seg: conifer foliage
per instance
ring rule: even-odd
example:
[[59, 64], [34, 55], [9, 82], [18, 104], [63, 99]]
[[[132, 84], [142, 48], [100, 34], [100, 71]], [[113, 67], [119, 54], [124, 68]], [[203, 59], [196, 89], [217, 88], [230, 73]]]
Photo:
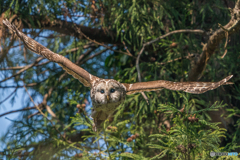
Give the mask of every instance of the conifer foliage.
[[[240, 77], [240, 42], [239, 37], [240, 21], [240, 0], [209, 1], [185, 0], [178, 1], [172, 0], [79, 0], [6, 0], [0, 2], [0, 118], [7, 118], [12, 113], [19, 113], [18, 119], [9, 119], [12, 123], [7, 132], [1, 138], [0, 144], [5, 146], [0, 155], [9, 159], [122, 159], [210, 159], [210, 152], [240, 152]], [[93, 132], [93, 121], [90, 117], [92, 105], [89, 90], [67, 73], [58, 65], [43, 58], [24, 48], [24, 44], [1, 23], [5, 18], [16, 25], [18, 29], [56, 53], [63, 55], [92, 74], [102, 78], [112, 78], [123, 83], [158, 80], [162, 79], [172, 81], [218, 81], [227, 76], [233, 74], [232, 81], [234, 85], [222, 86], [215, 90], [198, 95], [166, 90], [129, 95], [123, 104], [118, 107], [114, 116], [103, 123], [103, 129], [97, 132]], [[13, 108], [11, 112], [4, 112], [3, 107], [10, 107], [8, 101], [15, 105], [15, 100], [21, 96], [22, 102], [19, 109]], [[240, 156], [220, 157], [214, 159], [238, 159]]]

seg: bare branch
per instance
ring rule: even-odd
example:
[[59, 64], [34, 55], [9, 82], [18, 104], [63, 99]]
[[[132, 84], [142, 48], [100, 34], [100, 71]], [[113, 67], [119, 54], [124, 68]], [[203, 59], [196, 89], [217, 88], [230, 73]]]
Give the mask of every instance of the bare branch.
[[[122, 44], [119, 37], [117, 40], [116, 34], [112, 32], [106, 33], [103, 29], [93, 28], [87, 27], [82, 25], [78, 25], [72, 22], [68, 22], [64, 20], [56, 19], [53, 21], [51, 21], [48, 17], [32, 16], [32, 22], [34, 23], [35, 27], [38, 27], [40, 23], [41, 27], [42, 28], [47, 29], [58, 32], [59, 33], [67, 35], [73, 35], [78, 38], [82, 39], [83, 38], [81, 33], [79, 33], [76, 29], [76, 27], [80, 29], [83, 34], [84, 34], [91, 39], [93, 39], [99, 42], [107, 43]], [[26, 28], [32, 28], [30, 21], [27, 19], [25, 19], [23, 23], [23, 27]]]
[[[0, 88], [23, 88], [23, 86], [0, 86]], [[31, 87], [37, 85], [37, 83], [31, 83], [30, 86], [27, 87]]]
[[20, 109], [7, 112], [0, 115], [0, 117], [13, 113], [24, 111], [31, 110], [32, 109], [36, 109], [36, 107], [28, 107], [26, 108]]
[[[41, 57], [39, 58], [33, 63], [29, 65], [22, 67], [21, 67], [22, 69], [15, 74], [1, 81], [0, 82], [0, 83], [5, 81], [20, 74], [26, 70], [34, 66], [40, 66], [48, 63], [51, 61], [47, 61], [40, 64], [36, 64], [43, 59], [45, 58], [43, 57]], [[86, 56], [90, 54], [93, 49], [90, 50], [80, 56], [76, 63], [77, 64], [79, 64], [82, 59]], [[19, 87], [17, 88], [25, 87], [23, 86], [0, 86], [0, 88], [14, 88]], [[76, 50], [80, 48], [73, 48], [73, 49], [66, 51], [68, 53], [76, 51]], [[15, 69], [19, 69], [21, 68], [19, 67], [9, 67], [11, 68], [6, 68], [6, 70]], [[28, 84], [25, 86], [29, 87], [37, 85], [37, 83], [31, 83], [33, 84]], [[91, 46], [91, 44], [90, 45], [86, 45], [83, 47], [87, 48]], [[107, 50], [102, 50], [102, 52], [100, 54], [104, 52], [105, 51]], [[93, 58], [92, 55], [91, 57]], [[88, 60], [91, 58], [87, 59]]]
[[[137, 57], [136, 62], [136, 67], [138, 75], [138, 79], [140, 83], [141, 81], [141, 76], [140, 72], [139, 63], [140, 57], [144, 50], [146, 46], [147, 46], [153, 43], [158, 41], [159, 40], [174, 34], [179, 33], [198, 33], [202, 34], [205, 32], [202, 30], [197, 29], [195, 30], [188, 29], [184, 29], [182, 30], [178, 30], [170, 32], [155, 39], [151, 41], [144, 43], [143, 46], [140, 51]], [[147, 101], [148, 104], [148, 101], [147, 97], [142, 91], [141, 93], [146, 101]]]
[[[17, 70], [25, 68], [27, 66], [18, 66], [16, 67], [2, 68], [0, 68], [0, 70]], [[76, 51], [79, 50], [80, 47], [78, 47], [68, 50], [65, 52], [63, 53], [71, 53]], [[47, 61], [39, 64], [33, 65], [35, 66], [39, 66], [44, 65], [52, 61]], [[84, 49], [86, 49], [93, 46], [92, 44], [86, 44], [88, 45], [84, 45], [83, 48]]]
[[55, 114], [48, 105], [46, 105], [46, 109], [49, 114], [53, 116], [51, 117], [54, 117], [55, 119], [56, 115]]
[[166, 62], [162, 62], [160, 63], [158, 62], [155, 64], [160, 65], [164, 65], [168, 63], [169, 63], [183, 59], [189, 59], [195, 56], [194, 54], [189, 54], [189, 55], [182, 57], [176, 58], [172, 60], [170, 60]]
[[[32, 65], [31, 63], [30, 65], [22, 66], [13, 67], [5, 68], [0, 68], [0, 70], [18, 70], [23, 69], [28, 66]], [[47, 62], [42, 62], [44, 63], [37, 64], [34, 62], [36, 64], [31, 67], [36, 66], [41, 66], [49, 63], [51, 61], [45, 61]], [[28, 69], [29, 69], [29, 68], [28, 67]]]
[[[54, 88], [55, 87], [51, 87], [48, 92], [49, 93], [45, 94], [42, 102], [41, 105], [46, 106], [47, 104], [47, 100], [48, 98], [51, 94]], [[92, 52], [86, 52], [80, 56], [75, 64], [78, 65], [82, 64], [83, 62], [81, 62], [85, 57], [86, 56], [90, 54]], [[59, 82], [66, 76], [68, 75], [66, 71], [59, 77], [58, 82]], [[33, 117], [33, 116], [38, 114], [41, 112], [37, 112], [27, 117], [29, 118]], [[95, 54], [100, 54], [106, 51], [104, 50], [100, 51], [101, 52], [94, 54], [97, 55]], [[86, 61], [90, 59], [85, 59], [84, 63]], [[88, 58], [92, 57], [92, 58], [95, 56], [91, 56]]]
[[136, 66], [138, 74], [138, 79], [141, 79], [139, 64], [140, 57], [144, 50], [146, 46], [147, 46], [153, 43], [158, 41], [159, 40], [167, 37], [174, 34], [179, 33], [198, 33], [202, 34], [205, 32], [202, 30], [193, 30], [187, 29], [185, 30], [178, 30], [170, 32], [155, 39], [151, 41], [144, 43], [142, 48], [137, 57], [136, 64]]
[[231, 19], [228, 24], [227, 24], [214, 32], [213, 35], [211, 35], [208, 41], [203, 47], [202, 52], [199, 58], [196, 63], [191, 69], [188, 76], [190, 81], [194, 81], [198, 80], [201, 76], [204, 70], [207, 63], [210, 58], [214, 53], [214, 52], [221, 42], [224, 37], [225, 39], [226, 35], [225, 33], [226, 31], [228, 32], [228, 36], [239, 31], [240, 27], [240, 1], [238, 0], [236, 3], [235, 7], [231, 11]]
[[125, 50], [126, 48], [127, 53], [133, 57], [133, 56], [128, 49], [124, 41], [122, 42], [124, 45]]
[[8, 96], [3, 100], [0, 102], [0, 104], [1, 104], [7, 100], [9, 99], [7, 98], [9, 98], [16, 92], [18, 88], [14, 88], [16, 89]]
[[34, 63], [31, 64], [26, 66], [15, 74], [11, 76], [6, 78], [1, 81], [0, 82], [1, 83], [14, 77], [15, 77], [28, 69], [32, 67], [39, 62], [44, 59], [44, 57], [40, 57], [36, 59]]
[[48, 118], [42, 111], [38, 106], [39, 105], [36, 105], [34, 101], [28, 91], [25, 85], [24, 86], [25, 90], [27, 93], [30, 99], [39, 112], [48, 120], [50, 121], [50, 119], [48, 119]]
[[[15, 40], [13, 39], [15, 38], [11, 38], [9, 46], [1, 50], [0, 51], [1, 51], [0, 54], [0, 63], [3, 61], [6, 56], [7, 56], [8, 52], [11, 48], [12, 47], [9, 47], [13, 45]], [[1, 54], [1, 52], [2, 52], [2, 53]]]
[[177, 30], [170, 32], [155, 39], [146, 43], [145, 42], [145, 46], [147, 46], [153, 43], [158, 41], [159, 40], [167, 37], [174, 34], [181, 33], [191, 33], [202, 34], [206, 33], [202, 30], [198, 29], [193, 30], [191, 29], [180, 29], [182, 30]]
[[24, 87], [30, 99], [34, 105], [43, 116], [50, 122], [55, 129], [60, 135], [60, 137], [62, 137], [66, 142], [71, 143], [71, 141], [67, 140], [56, 127], [53, 123], [42, 111], [36, 104], [29, 93], [25, 85], [24, 86]]
[[[36, 83], [31, 83], [24, 85], [27, 87], [33, 87], [47, 80], [47, 78], [43, 80]], [[22, 88], [25, 86], [0, 86], [0, 88]]]
[[36, 112], [28, 116], [28, 120], [29, 119], [34, 116], [40, 114], [39, 110], [38, 112]]
[[140, 57], [143, 52], [145, 48], [145, 44], [143, 44], [143, 46], [137, 57], [136, 62], [136, 67], [138, 74], [138, 79], [141, 83], [141, 77], [140, 72], [139, 63]]
[[95, 57], [100, 55], [108, 50], [109, 49], [106, 49], [102, 50], [98, 52], [93, 55], [92, 55], [87, 58], [83, 60], [81, 60], [83, 61], [78, 63], [81, 64], [82, 64], [89, 60], [94, 58]]
[[[94, 38], [94, 40], [90, 38], [83, 33], [81, 29], [76, 26], [76, 29], [78, 33], [82, 35], [88, 40], [96, 44], [104, 47], [115, 52], [118, 52], [129, 56], [133, 57], [133, 55], [128, 53], [129, 52], [125, 52], [116, 50], [112, 50], [112, 48], [108, 46], [103, 43], [97, 42]], [[76, 25], [75, 23], [74, 25]]]
[[[139, 61], [140, 57], [145, 48], [145, 43], [142, 48], [137, 57], [136, 62], [136, 67], [138, 74], [138, 81], [141, 82], [141, 74], [140, 76], [141, 72], [140, 74]], [[144, 92], [140, 92], [148, 104], [149, 104], [149, 101], [147, 97]]]
[[0, 105], [1, 104], [11, 97], [17, 90], [19, 88], [15, 88], [15, 89], [9, 96], [4, 99], [5, 100], [0, 101]]
[[91, 53], [95, 48], [90, 48], [92, 49], [87, 50], [85, 53], [80, 55], [75, 64], [79, 65], [80, 61]]

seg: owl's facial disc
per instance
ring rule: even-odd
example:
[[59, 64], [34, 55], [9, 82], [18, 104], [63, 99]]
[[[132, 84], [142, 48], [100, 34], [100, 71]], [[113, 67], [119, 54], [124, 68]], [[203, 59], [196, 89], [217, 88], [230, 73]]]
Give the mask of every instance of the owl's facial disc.
[[119, 82], [118, 82], [114, 80], [106, 80], [104, 81], [100, 81], [96, 86], [94, 89], [96, 92], [92, 96], [92, 100], [98, 105], [103, 105], [108, 104], [106, 107], [111, 104], [112, 105], [117, 105], [114, 103], [119, 103], [119, 102], [122, 98], [125, 95], [121, 95], [123, 94], [123, 90], [122, 87]]

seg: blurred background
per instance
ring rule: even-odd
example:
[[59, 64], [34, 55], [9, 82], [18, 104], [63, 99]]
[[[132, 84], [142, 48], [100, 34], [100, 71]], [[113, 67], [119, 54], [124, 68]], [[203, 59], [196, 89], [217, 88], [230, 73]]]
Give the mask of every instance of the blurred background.
[[[5, 0], [0, 2], [0, 134], [0, 154], [5, 159], [147, 159], [209, 159], [211, 151], [220, 152], [240, 152], [240, 105], [239, 71], [240, 63], [239, 26], [234, 26], [233, 21], [238, 21], [234, 15], [233, 7], [238, 8], [238, 0], [220, 0], [210, 1], [184, 0], [180, 1], [168, 0], [135, 0], [131, 1], [109, 0], [41, 0]], [[93, 132], [91, 125], [92, 121], [89, 117], [92, 106], [90, 96], [90, 89], [83, 86], [80, 82], [69, 75], [58, 65], [28, 50], [20, 40], [4, 26], [2, 22], [5, 18], [15, 25], [19, 30], [56, 53], [63, 55], [92, 74], [101, 78], [112, 78], [124, 83], [132, 83], [140, 81], [166, 80], [173, 81], [201, 81], [216, 82], [230, 75], [234, 75], [230, 81], [235, 84], [223, 86], [211, 91], [198, 95], [166, 90], [145, 93], [149, 103], [145, 99], [140, 93], [128, 96], [123, 104], [118, 108], [112, 122], [105, 122], [103, 132]], [[147, 42], [152, 42], [145, 46], [139, 60], [139, 80], [137, 69], [137, 58], [142, 48]], [[32, 97], [35, 103], [49, 119], [48, 121], [37, 109], [30, 99]], [[234, 29], [227, 33], [219, 24], [226, 28], [233, 27]], [[217, 159], [222, 159], [227, 157], [213, 157]]]

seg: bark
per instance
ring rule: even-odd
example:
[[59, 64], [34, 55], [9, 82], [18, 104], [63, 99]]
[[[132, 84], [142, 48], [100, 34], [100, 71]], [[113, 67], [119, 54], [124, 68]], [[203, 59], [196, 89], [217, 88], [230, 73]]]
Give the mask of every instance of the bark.
[[204, 70], [206, 65], [210, 58], [218, 47], [221, 42], [226, 36], [233, 35], [233, 34], [238, 32], [240, 28], [240, 22], [239, 24], [240, 18], [240, 8], [239, 4], [240, 4], [239, 0], [238, 0], [235, 6], [231, 11], [231, 19], [228, 24], [227, 24], [214, 32], [213, 35], [211, 35], [208, 41], [203, 47], [202, 53], [201, 54], [199, 58], [196, 62], [194, 66], [192, 68], [189, 73], [189, 81], [196, 81], [201, 78], [201, 75]]
[[[91, 39], [103, 43], [122, 44], [120, 40], [121, 39], [120, 36], [117, 40], [116, 34], [114, 32], [110, 31], [106, 31], [103, 29], [93, 28], [82, 25], [79, 25], [72, 22], [70, 22], [63, 20], [57, 19], [53, 20], [49, 20], [51, 19], [47, 17], [36, 16], [32, 16], [32, 20], [34, 24], [34, 26], [31, 26], [30, 20], [26, 19], [24, 19], [23, 24], [23, 28], [29, 29], [35, 27], [43, 29], [47, 29], [50, 30], [55, 31], [62, 34], [75, 36], [76, 37], [80, 39], [85, 39], [85, 37], [79, 33], [75, 27], [75, 26], [79, 28], [83, 34], [84, 34]], [[39, 25], [40, 23], [40, 27]]]

